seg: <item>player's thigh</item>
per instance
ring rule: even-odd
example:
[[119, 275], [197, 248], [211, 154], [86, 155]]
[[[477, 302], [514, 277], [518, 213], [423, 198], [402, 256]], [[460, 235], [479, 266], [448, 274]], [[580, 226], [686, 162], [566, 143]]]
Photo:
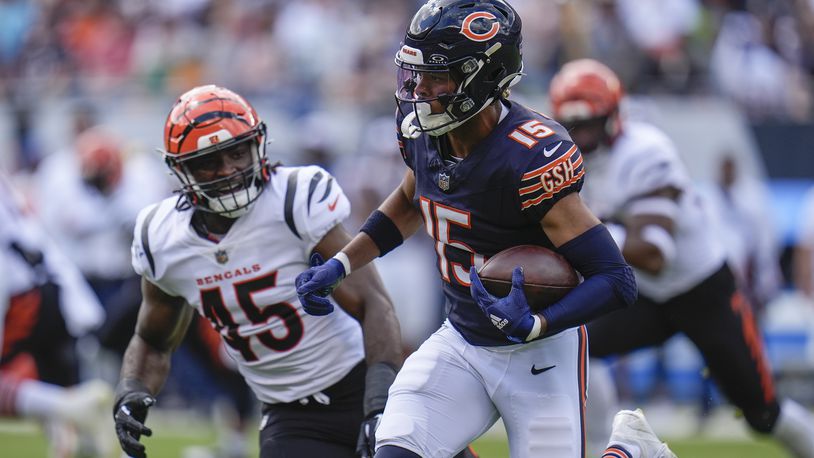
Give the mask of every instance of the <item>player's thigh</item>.
[[492, 426], [497, 419], [497, 412], [481, 379], [463, 356], [471, 348], [451, 326], [445, 324], [413, 353], [405, 362], [390, 390], [387, 405], [380, 425], [376, 432], [377, 446], [392, 445], [409, 450], [424, 458], [452, 457]]
[[669, 304], [670, 317], [700, 350], [713, 376], [730, 401], [749, 415], [755, 412], [775, 410], [774, 387], [762, 344], [761, 335], [758, 329], [750, 306], [745, 296], [736, 290], [735, 281], [729, 269], [725, 267], [695, 288], [679, 302]]
[[314, 395], [285, 404], [264, 404], [259, 441], [262, 457], [290, 456], [295, 457], [326, 456], [337, 457], [354, 456], [359, 431], [363, 418], [362, 406], [366, 366], [362, 362], [349, 372], [342, 380], [322, 391], [319, 400]]
[[625, 354], [635, 350], [661, 344], [677, 331], [666, 316], [662, 306], [640, 295], [639, 299], [631, 306], [623, 308], [602, 316], [590, 322], [587, 326], [589, 341], [589, 352], [591, 357], [602, 357]]
[[37, 325], [32, 336], [32, 354], [37, 364], [39, 375], [42, 381], [64, 386], [70, 386], [79, 383], [79, 357], [76, 346], [76, 338], [71, 335], [67, 328], [66, 320], [61, 303], [64, 299], [59, 286], [50, 282], [39, 287], [42, 298]]
[[361, 408], [350, 410], [343, 410], [327, 407], [323, 409], [299, 409], [294, 406], [280, 408], [264, 409], [264, 423], [259, 436], [261, 457], [269, 457], [288, 456], [295, 457], [318, 456], [335, 456], [339, 457], [354, 456], [356, 440], [361, 422]]
[[278, 436], [263, 440], [261, 437], [261, 447], [260, 458], [294, 458], [313, 457], [358, 458], [354, 448], [344, 444], [338, 444], [325, 441], [317, 438], [298, 436]]
[[512, 458], [526, 458], [547, 456], [565, 458], [579, 458], [583, 456], [584, 446], [584, 407], [586, 398], [587, 352], [587, 340], [584, 326], [567, 330], [546, 339], [519, 346], [513, 346], [506, 370], [501, 376], [492, 397], [500, 413], [507, 431], [510, 450]]

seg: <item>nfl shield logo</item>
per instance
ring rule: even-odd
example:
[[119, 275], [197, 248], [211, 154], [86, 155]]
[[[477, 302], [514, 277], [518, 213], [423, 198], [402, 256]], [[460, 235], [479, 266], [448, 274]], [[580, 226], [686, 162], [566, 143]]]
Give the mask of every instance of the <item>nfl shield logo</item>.
[[217, 262], [221, 264], [225, 264], [228, 260], [228, 256], [225, 250], [219, 249], [221, 250], [216, 251], [215, 254], [215, 258]]
[[445, 172], [440, 172], [438, 178], [438, 184], [440, 189], [444, 191], [445, 191], [449, 190], [450, 184], [450, 175]]

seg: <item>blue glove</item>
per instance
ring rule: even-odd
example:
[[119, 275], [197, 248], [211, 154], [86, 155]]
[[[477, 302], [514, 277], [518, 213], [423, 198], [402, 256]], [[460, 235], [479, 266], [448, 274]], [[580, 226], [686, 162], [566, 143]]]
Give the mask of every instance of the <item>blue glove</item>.
[[516, 267], [512, 273], [512, 287], [508, 296], [501, 298], [497, 298], [486, 291], [477, 273], [477, 269], [473, 266], [470, 271], [470, 294], [486, 316], [490, 318], [493, 324], [504, 333], [510, 340], [520, 343], [525, 342], [534, 328], [535, 321], [523, 291], [524, 277], [522, 268]]
[[333, 311], [334, 306], [328, 297], [338, 285], [345, 276], [345, 269], [341, 262], [331, 257], [326, 263], [318, 253], [313, 253], [310, 260], [311, 267], [297, 276], [295, 283], [300, 303], [308, 314], [318, 316], [327, 315]]

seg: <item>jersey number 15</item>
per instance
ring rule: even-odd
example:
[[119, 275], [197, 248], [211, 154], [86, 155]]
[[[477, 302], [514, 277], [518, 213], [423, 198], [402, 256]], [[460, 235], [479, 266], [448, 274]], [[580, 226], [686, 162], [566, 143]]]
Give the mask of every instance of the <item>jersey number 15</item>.
[[[426, 233], [435, 240], [435, 248], [438, 259], [438, 267], [443, 280], [451, 284], [453, 276], [458, 284], [469, 287], [470, 283], [469, 278], [469, 267], [473, 265], [479, 268], [484, 264], [485, 257], [477, 253], [465, 243], [451, 238], [449, 233], [453, 224], [466, 229], [471, 229], [471, 212], [464, 211], [433, 201], [422, 196], [420, 200], [420, 206], [425, 224]], [[447, 245], [470, 253], [469, 265], [465, 265], [449, 260], [446, 251]]]

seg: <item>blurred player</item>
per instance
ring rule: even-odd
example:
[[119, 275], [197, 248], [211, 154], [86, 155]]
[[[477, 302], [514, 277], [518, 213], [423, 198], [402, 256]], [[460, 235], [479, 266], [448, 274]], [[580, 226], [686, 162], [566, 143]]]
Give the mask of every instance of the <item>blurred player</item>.
[[[730, 401], [739, 408], [754, 431], [775, 436], [795, 457], [814, 457], [814, 419], [804, 408], [790, 400], [778, 401], [750, 304], [737, 290], [733, 275], [725, 260], [725, 249], [711, 231], [705, 203], [695, 191], [671, 141], [658, 129], [645, 123], [623, 122], [619, 112], [622, 89], [619, 79], [607, 66], [592, 60], [580, 60], [566, 64], [552, 80], [550, 92], [555, 118], [568, 128], [573, 139], [584, 153], [587, 180], [581, 193], [585, 201], [600, 218], [612, 224], [611, 231], [625, 258], [635, 269], [640, 295], [636, 305], [599, 318], [588, 325], [591, 357], [602, 357], [624, 354], [637, 349], [661, 344], [678, 332], [684, 333], [700, 350], [713, 376]], [[599, 395], [613, 392], [609, 379], [591, 378], [592, 404], [611, 405]], [[599, 429], [605, 426], [602, 415], [590, 415], [589, 420], [597, 419]]]
[[93, 443], [83, 444], [96, 449], [86, 449], [81, 452], [103, 454], [111, 448], [99, 429], [108, 417], [104, 414], [113, 399], [110, 385], [98, 380], [80, 383], [80, 364], [77, 356], [76, 339], [99, 325], [103, 317], [103, 311], [79, 273], [50, 242], [32, 218], [22, 212], [14, 198], [13, 190], [0, 175], [0, 335], [0, 415], [36, 418], [44, 423], [52, 456], [71, 456], [80, 450], [75, 429]]
[[[171, 190], [169, 180], [161, 180], [156, 175], [164, 170], [159, 162], [144, 154], [125, 155], [122, 138], [102, 126], [92, 126], [78, 132], [72, 147], [47, 156], [40, 165], [37, 172], [38, 197], [36, 206], [38, 215], [56, 242], [87, 279], [106, 311], [105, 323], [97, 333], [102, 346], [114, 352], [119, 361], [132, 334], [140, 302], [139, 279], [132, 269], [128, 250], [137, 213], [145, 206], [169, 195]], [[84, 127], [86, 121], [79, 115], [76, 122]], [[110, 369], [118, 375], [118, 365]]]
[[[446, 298], [447, 320], [407, 361], [393, 384], [382, 421], [376, 433], [376, 457], [452, 457], [503, 417], [512, 457], [545, 456], [584, 457], [583, 414], [587, 352], [584, 323], [604, 313], [632, 303], [637, 293], [633, 276], [607, 230], [579, 199], [583, 173], [581, 154], [560, 124], [507, 99], [509, 88], [519, 81], [523, 69], [521, 53], [521, 18], [505, 1], [436, 0], [426, 3], [413, 18], [396, 59], [398, 70], [398, 137], [407, 169], [402, 182], [369, 217], [358, 235], [333, 258], [297, 277], [297, 291], [307, 313], [332, 316], [333, 306], [326, 296], [341, 281], [355, 281], [355, 272], [377, 257], [387, 254], [422, 227], [434, 239], [438, 270]], [[536, 244], [557, 249], [586, 279], [564, 299], [538, 314], [532, 314], [522, 292], [523, 272], [515, 269], [512, 292], [505, 298], [492, 297], [483, 288], [475, 271], [487, 258], [504, 249], [519, 244]]]
[[[117, 379], [123, 354], [133, 334], [141, 300], [140, 279], [131, 266], [129, 251], [137, 215], [142, 208], [171, 194], [170, 178], [157, 158], [140, 153], [126, 154], [122, 139], [107, 128], [98, 125], [83, 128], [78, 134], [71, 148], [51, 154], [42, 161], [38, 170], [39, 216], [55, 240], [81, 271], [105, 308], [106, 318], [103, 324], [95, 333], [103, 351], [94, 354], [94, 368], [107, 379]], [[185, 340], [187, 351], [183, 353], [184, 362], [199, 367], [215, 380], [216, 395], [234, 402], [217, 404], [235, 409], [239, 420], [217, 431], [222, 439], [233, 438], [228, 446], [223, 439], [219, 447], [232, 449], [233, 456], [240, 456], [238, 446], [245, 448], [243, 425], [247, 427], [254, 408], [251, 392], [236, 371], [222, 366], [204, 344], [213, 333], [217, 349], [221, 341], [210, 325], [192, 327]], [[191, 390], [182, 393], [188, 401]]]
[[337, 290], [336, 299], [345, 311], [324, 319], [303, 313], [295, 292], [294, 277], [308, 266], [310, 257], [331, 257], [351, 239], [340, 224], [349, 214], [351, 206], [334, 178], [318, 166], [286, 167], [270, 164], [266, 155], [266, 128], [251, 105], [241, 96], [225, 88], [209, 85], [188, 90], [174, 105], [165, 124], [165, 160], [182, 185], [180, 195], [144, 209], [138, 217], [132, 251], [134, 268], [142, 277], [143, 299], [135, 334], [126, 351], [114, 409], [117, 433], [123, 450], [133, 457], [146, 456], [138, 437], [153, 434], [143, 423], [169, 371], [170, 358], [196, 310], [218, 331], [246, 381], [263, 404], [260, 440], [261, 456], [312, 456], [353, 457], [358, 447], [365, 450], [369, 426], [383, 410], [388, 389], [401, 362], [399, 329], [391, 304], [372, 266]]

